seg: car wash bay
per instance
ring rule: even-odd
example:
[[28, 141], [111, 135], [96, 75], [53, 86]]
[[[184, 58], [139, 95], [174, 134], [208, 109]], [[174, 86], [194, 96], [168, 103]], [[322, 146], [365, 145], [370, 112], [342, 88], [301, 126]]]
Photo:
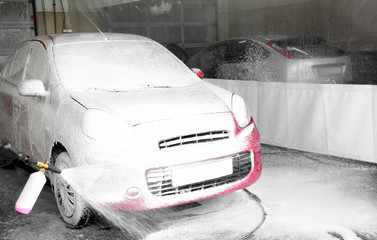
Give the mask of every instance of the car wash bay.
[[[259, 181], [247, 189], [258, 197], [263, 205], [258, 208], [258, 199], [246, 196], [242, 191], [202, 205], [217, 206], [213, 213], [219, 226], [227, 222], [236, 222], [243, 218], [251, 224], [242, 225], [245, 232], [252, 231], [262, 223], [261, 227], [251, 235], [248, 239], [357, 239], [368, 240], [377, 239], [377, 217], [376, 114], [376, 87], [362, 84], [375, 83], [375, 76], [354, 75], [354, 85], [301, 85], [278, 83], [235, 82], [222, 85], [220, 80], [209, 81], [234, 91], [244, 97], [252, 109], [257, 109], [253, 116], [261, 133], [262, 142], [304, 150], [302, 151], [262, 144], [263, 173]], [[363, 46], [357, 47], [356, 42], [370, 36], [367, 46], [373, 43], [376, 34], [375, 1], [337, 0], [297, 0], [267, 1], [263, 0], [249, 1], [182, 1], [189, 5], [194, 2], [202, 6], [201, 11], [189, 11], [191, 19], [185, 19], [185, 15], [170, 16], [161, 9], [157, 15], [141, 16], [143, 21], [138, 20], [138, 14], [123, 14], [122, 9], [128, 12], [143, 8], [143, 4], [127, 4], [128, 1], [117, 1], [106, 6], [88, 1], [63, 1], [65, 5], [62, 9], [57, 1], [55, 14], [52, 1], [45, 1], [42, 5], [36, 0], [38, 35], [45, 33], [59, 33], [63, 31], [97, 31], [79, 14], [77, 9], [92, 13], [104, 31], [125, 32], [145, 35], [164, 44], [176, 41], [190, 53], [216, 41], [240, 36], [260, 34], [297, 35], [311, 35], [322, 36], [330, 43], [347, 51], [355, 51], [353, 56], [362, 58], [364, 53], [373, 54], [373, 50]], [[124, 233], [98, 219], [84, 229], [68, 229], [61, 218], [51, 191], [46, 186], [30, 215], [22, 215], [14, 210], [14, 205], [29, 175], [22, 166], [9, 169], [0, 169], [0, 239], [125, 239]], [[147, 239], [191, 239], [198, 232], [193, 226], [210, 224], [199, 217], [193, 217], [190, 224], [167, 226], [164, 231], [156, 230], [143, 235]], [[297, 103], [301, 96], [309, 96], [309, 100], [322, 99], [334, 109], [345, 114], [347, 121], [337, 122], [338, 112], [326, 110], [336, 118], [329, 119], [327, 114], [322, 120], [335, 128], [328, 128], [325, 141], [310, 132], [322, 135], [327, 131], [318, 131], [321, 116], [313, 113], [323, 112], [322, 105], [301, 101], [302, 108], [290, 107], [292, 116], [287, 114], [285, 102]], [[231, 225], [221, 231], [209, 231], [199, 237], [205, 239], [238, 239], [246, 234]], [[0, 36], [1, 41], [9, 44], [11, 35], [28, 37], [34, 33], [16, 30], [9, 35], [10, 23], [2, 23], [3, 29]], [[280, 118], [273, 117], [276, 112], [285, 119], [291, 119], [289, 138], [274, 129], [286, 129]], [[195, 204], [179, 210], [183, 217], [176, 222], [185, 222], [184, 213], [195, 213], [199, 208]], [[223, 211], [230, 206], [238, 210], [244, 206], [249, 206], [241, 216], [237, 210], [233, 215]], [[28, 23], [21, 26], [29, 28], [31, 10], [25, 7], [23, 17]], [[308, 122], [299, 122], [298, 116], [312, 116]], [[18, 2], [22, 1], [0, 1], [0, 7]], [[256, 97], [261, 96], [260, 106], [254, 107]], [[2, 53], [8, 53], [8, 45], [1, 45]], [[366, 59], [352, 63], [357, 67], [362, 65]], [[239, 205], [229, 204], [229, 196]], [[356, 124], [355, 119], [365, 121]], [[259, 92], [251, 93], [260, 86]], [[338, 137], [336, 131], [344, 133]], [[309, 140], [302, 136], [312, 136]], [[310, 139], [317, 144], [312, 146]], [[335, 158], [329, 155], [342, 155]], [[68, 20], [70, 14], [72, 27]], [[348, 136], [354, 136], [355, 142]], [[359, 74], [364, 69], [357, 69]], [[328, 153], [327, 155], [312, 152]], [[72, 12], [68, 13], [68, 5]]]
[[[264, 225], [246, 239], [356, 239], [371, 240], [377, 238], [377, 203], [377, 167], [372, 164], [318, 154], [293, 150], [267, 145], [262, 145], [263, 174], [259, 182], [247, 189], [260, 198], [267, 214]], [[100, 219], [96, 219], [90, 226], [80, 229], [71, 229], [67, 228], [61, 218], [55, 202], [53, 194], [49, 188], [45, 187], [32, 212], [27, 216], [14, 211], [14, 205], [27, 179], [29, 174], [24, 168], [17, 167], [9, 169], [0, 169], [0, 178], [2, 185], [0, 192], [0, 239], [125, 239], [125, 234], [113, 227], [109, 226]], [[237, 222], [240, 218], [247, 219], [250, 224], [242, 224], [243, 228], [252, 231], [263, 219], [260, 208], [252, 203], [243, 202], [243, 206], [249, 206], [253, 211], [244, 210], [248, 215], [243, 216], [236, 212], [230, 215], [222, 211], [230, 203], [220, 199], [213, 203], [217, 209], [215, 213], [216, 225], [221, 225], [229, 221]], [[168, 227], [163, 231], [152, 232], [145, 235], [145, 239], [176, 239], [178, 233], [180, 239], [192, 239], [198, 231], [185, 221], [180, 226]], [[234, 226], [215, 233], [207, 229], [209, 235], [201, 235], [199, 239], [240, 239], [241, 235]], [[205, 228], [205, 224], [214, 224], [200, 220], [206, 217], [201, 215], [186, 219], [192, 221], [193, 218]], [[233, 194], [233, 201], [237, 201], [244, 197], [242, 190]], [[188, 210], [195, 214], [195, 207], [188, 207], [180, 212], [183, 216]], [[255, 199], [250, 199], [249, 202], [255, 202]]]

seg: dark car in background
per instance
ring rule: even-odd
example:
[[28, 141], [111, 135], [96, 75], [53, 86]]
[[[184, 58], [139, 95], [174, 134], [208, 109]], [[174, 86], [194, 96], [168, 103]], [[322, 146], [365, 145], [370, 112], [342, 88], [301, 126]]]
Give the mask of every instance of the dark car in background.
[[169, 43], [165, 45], [164, 46], [179, 59], [184, 63], [188, 60], [189, 57], [188, 54], [185, 49], [178, 44], [176, 43]]
[[353, 68], [352, 74], [354, 82], [361, 84], [370, 84], [377, 85], [377, 36], [369, 36], [350, 42], [349, 45], [349, 50], [351, 58], [352, 66], [352, 70]]
[[231, 79], [246, 80], [287, 82], [316, 83], [347, 83], [352, 80], [351, 71], [351, 64], [350, 57], [343, 51], [326, 43], [325, 39], [318, 37], [283, 37], [256, 37], [232, 39], [219, 42], [213, 44], [191, 57], [186, 63], [189, 67], [202, 69], [205, 78]]

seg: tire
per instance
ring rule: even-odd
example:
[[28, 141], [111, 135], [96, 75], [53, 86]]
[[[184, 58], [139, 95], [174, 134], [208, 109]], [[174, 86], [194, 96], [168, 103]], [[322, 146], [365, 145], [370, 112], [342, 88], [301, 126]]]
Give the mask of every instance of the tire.
[[[91, 217], [91, 212], [86, 203], [83, 199], [63, 178], [58, 174], [54, 174], [53, 181], [53, 188], [55, 197], [59, 211], [64, 221], [72, 228], [80, 228], [88, 225], [89, 221]], [[73, 166], [72, 161], [69, 155], [65, 150], [56, 157], [55, 161], [55, 165], [61, 169], [65, 169]]]

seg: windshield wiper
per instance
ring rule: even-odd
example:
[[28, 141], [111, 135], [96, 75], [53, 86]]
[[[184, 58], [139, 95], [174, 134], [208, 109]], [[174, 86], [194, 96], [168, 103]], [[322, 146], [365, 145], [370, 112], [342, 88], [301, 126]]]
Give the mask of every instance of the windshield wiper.
[[171, 88], [171, 86], [157, 86], [149, 85], [145, 88]]
[[96, 91], [111, 92], [115, 92], [119, 91], [115, 89], [99, 88], [93, 87], [89, 87], [88, 89], [87, 87], [87, 91]]

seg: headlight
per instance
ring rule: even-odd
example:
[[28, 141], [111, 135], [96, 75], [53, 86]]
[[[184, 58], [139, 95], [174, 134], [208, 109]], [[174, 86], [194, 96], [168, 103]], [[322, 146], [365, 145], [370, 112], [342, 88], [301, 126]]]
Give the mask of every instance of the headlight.
[[232, 111], [237, 121], [238, 125], [242, 128], [246, 127], [250, 122], [251, 120], [251, 115], [247, 105], [246, 104], [243, 98], [236, 94], [233, 94], [232, 97]]
[[115, 140], [123, 140], [131, 134], [133, 133], [132, 127], [128, 123], [117, 117], [104, 111], [93, 109], [89, 109], [91, 110], [86, 111], [83, 116], [81, 124], [83, 132], [89, 137], [96, 140], [104, 140], [108, 139]]

